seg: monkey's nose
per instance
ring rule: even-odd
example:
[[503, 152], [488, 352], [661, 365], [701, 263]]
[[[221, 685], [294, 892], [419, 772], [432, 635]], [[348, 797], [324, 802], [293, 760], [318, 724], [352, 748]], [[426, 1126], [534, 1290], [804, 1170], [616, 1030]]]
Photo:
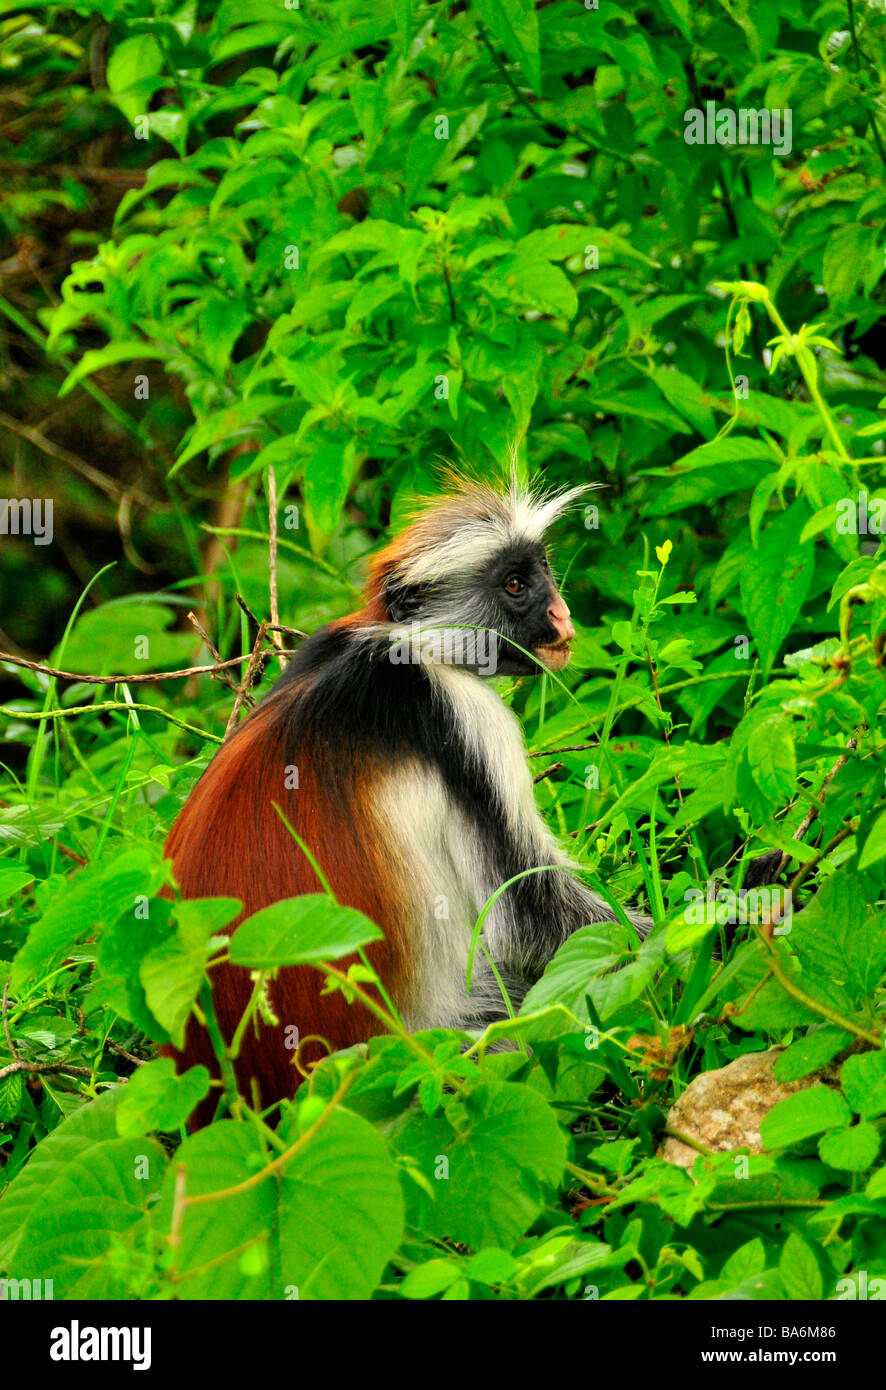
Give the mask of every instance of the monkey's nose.
[[575, 629], [570, 617], [570, 612], [563, 598], [558, 594], [547, 610], [547, 615], [561, 642], [568, 642], [575, 638]]

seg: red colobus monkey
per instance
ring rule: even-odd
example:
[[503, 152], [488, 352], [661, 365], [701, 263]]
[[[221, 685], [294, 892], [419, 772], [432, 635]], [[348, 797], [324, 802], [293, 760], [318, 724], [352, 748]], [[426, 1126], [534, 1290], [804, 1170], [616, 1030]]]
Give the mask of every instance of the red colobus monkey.
[[[367, 954], [410, 1031], [437, 1026], [476, 1028], [507, 1015], [499, 987], [485, 959], [477, 958], [470, 995], [465, 988], [467, 959], [476, 918], [493, 892], [524, 869], [557, 866], [521, 879], [500, 896], [485, 921], [485, 942], [515, 1007], [569, 934], [586, 923], [613, 919], [611, 908], [580, 881], [537, 809], [520, 728], [487, 677], [561, 669], [568, 662], [575, 629], [549, 569], [543, 538], [553, 520], [584, 488], [545, 498], [465, 482], [435, 503], [373, 561], [365, 608], [309, 637], [264, 701], [219, 752], [196, 786], [171, 832], [166, 849], [184, 897], [224, 895], [241, 899], [247, 915], [282, 898], [323, 891], [313, 868], [273, 808], [275, 801], [312, 853], [339, 902], [363, 910], [385, 933]], [[291, 1095], [300, 1079], [285, 1043], [287, 1025], [296, 1025], [300, 1036], [319, 1035], [337, 1049], [365, 1040], [380, 1028], [373, 1016], [336, 992], [322, 996], [323, 976], [308, 967], [283, 968], [270, 988], [278, 1025], [262, 1024], [259, 1038], [249, 1029], [237, 1064], [238, 1082], [248, 1096], [250, 1076], [258, 1080], [263, 1105]], [[252, 992], [248, 970], [227, 965], [214, 976], [215, 1009], [223, 1036], [229, 1042]], [[215, 1068], [208, 1039], [192, 1018], [182, 1060]]]

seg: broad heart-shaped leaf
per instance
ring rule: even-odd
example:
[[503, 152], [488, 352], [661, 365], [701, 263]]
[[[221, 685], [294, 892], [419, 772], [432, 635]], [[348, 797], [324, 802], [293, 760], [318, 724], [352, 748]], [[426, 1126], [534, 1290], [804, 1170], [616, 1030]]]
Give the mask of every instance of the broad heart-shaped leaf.
[[116, 1299], [127, 1294], [119, 1262], [106, 1259], [113, 1244], [135, 1237], [145, 1217], [149, 1199], [159, 1186], [166, 1164], [166, 1154], [154, 1140], [116, 1137], [115, 1112], [124, 1092], [122, 1086], [104, 1094], [98, 1101], [84, 1105], [46, 1137], [0, 1199], [0, 1265], [30, 1279], [53, 1279], [55, 1298]]
[[816, 1085], [789, 1096], [777, 1103], [763, 1119], [761, 1125], [761, 1135], [767, 1149], [783, 1148], [835, 1127], [848, 1125], [851, 1119], [851, 1111], [840, 1093], [824, 1085]]
[[844, 1062], [840, 1075], [842, 1089], [851, 1107], [865, 1119], [872, 1119], [886, 1113], [886, 1052], [879, 1050], [851, 1056]]
[[236, 964], [257, 969], [269, 969], [281, 966], [335, 960], [350, 954], [358, 947], [383, 937], [383, 933], [369, 918], [355, 909], [341, 906], [323, 894], [311, 894], [282, 900], [252, 915], [241, 924], [231, 939], [230, 958]]
[[866, 1171], [875, 1161], [880, 1151], [880, 1134], [874, 1126], [865, 1120], [854, 1125], [831, 1130], [819, 1141], [819, 1156], [829, 1166], [854, 1172]]
[[474, 1249], [492, 1245], [508, 1248], [534, 1221], [543, 1205], [546, 1186], [555, 1184], [561, 1177], [566, 1159], [566, 1138], [553, 1112], [537, 1091], [519, 1082], [479, 1084], [467, 1097], [450, 1098], [442, 1116], [429, 1118], [410, 1110], [394, 1133], [394, 1146], [424, 1177], [434, 1194], [433, 1199], [419, 1182], [408, 1185], [407, 1193], [409, 1222], [426, 1235], [460, 1241]]
[[768, 675], [777, 654], [800, 612], [811, 582], [814, 568], [814, 547], [812, 543], [801, 544], [800, 536], [808, 516], [808, 509], [798, 500], [760, 534], [757, 548], [748, 552], [742, 569], [740, 584], [744, 613], [760, 654], [764, 675]]
[[156, 1059], [136, 1069], [123, 1089], [122, 1098], [117, 1108], [117, 1131], [122, 1136], [141, 1135], [154, 1131], [174, 1132], [186, 1122], [191, 1113], [208, 1092], [210, 1079], [208, 1070], [201, 1065], [192, 1067], [179, 1077], [172, 1058]]
[[[181, 1147], [171, 1167], [157, 1213], [158, 1230], [168, 1234], [173, 1217], [177, 1171], [182, 1164], [186, 1174], [186, 1196], [195, 1197], [246, 1185], [233, 1195], [185, 1207], [175, 1271], [175, 1292], [182, 1299], [258, 1299], [365, 1300], [371, 1295], [402, 1237], [404, 1213], [398, 1173], [381, 1135], [363, 1118], [339, 1108], [326, 1119], [292, 1159], [260, 1181], [255, 1178], [277, 1155], [275, 1151], [262, 1158], [252, 1128], [226, 1120], [192, 1135]], [[297, 1110], [289, 1110], [277, 1133], [290, 1146], [298, 1141]], [[253, 1265], [243, 1263], [244, 1246], [264, 1245], [268, 1258]]]
[[[286, 1169], [281, 1183], [279, 1220], [280, 1264], [284, 1286], [296, 1285], [301, 1300], [365, 1300], [371, 1294], [402, 1238], [405, 1214], [398, 1170], [381, 1135], [363, 1118], [340, 1107], [321, 1127]], [[296, 1139], [296, 1125], [283, 1123], [280, 1132], [285, 1139]]]

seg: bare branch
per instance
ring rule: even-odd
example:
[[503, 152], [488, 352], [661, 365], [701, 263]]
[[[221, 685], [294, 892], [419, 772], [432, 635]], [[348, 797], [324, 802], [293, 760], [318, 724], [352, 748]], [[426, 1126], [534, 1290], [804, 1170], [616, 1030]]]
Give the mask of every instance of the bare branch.
[[[54, 678], [95, 685], [146, 683], [175, 679], [182, 679], [201, 674], [213, 675], [253, 659], [252, 654], [239, 656], [211, 665], [196, 666], [167, 672], [124, 674], [100, 676], [69, 672], [54, 668], [0, 651], [0, 662], [7, 662]], [[289, 656], [296, 654], [294, 650], [285, 649], [282, 654]]]
[[278, 563], [278, 527], [276, 474], [272, 464], [268, 469], [269, 560], [269, 590], [270, 626], [267, 630], [271, 633], [271, 639], [278, 652], [281, 668], [285, 670], [286, 662], [282, 654], [282, 640], [279, 634], [278, 581], [277, 569]]
[[4, 985], [2, 993], [2, 1001], [0, 1001], [0, 1010], [2, 1010], [2, 1015], [3, 1027], [8, 1049], [14, 1060], [19, 1060], [19, 1054], [16, 1046], [11, 1036], [8, 1019], [8, 993], [9, 983], [8, 978]]
[[30, 1074], [57, 1073], [82, 1076], [92, 1076], [93, 1072], [91, 1068], [76, 1066], [62, 1062], [31, 1062], [19, 1059], [0, 1068], [0, 1081], [11, 1075], [21, 1072], [25, 1072]]

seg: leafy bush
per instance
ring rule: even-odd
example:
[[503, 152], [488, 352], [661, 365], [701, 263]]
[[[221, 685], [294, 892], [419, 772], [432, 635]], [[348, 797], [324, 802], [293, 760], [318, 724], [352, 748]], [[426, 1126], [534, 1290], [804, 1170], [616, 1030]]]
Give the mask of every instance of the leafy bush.
[[[149, 433], [187, 409], [189, 424], [148, 538], [176, 577], [149, 595], [134, 570], [112, 602], [77, 604], [50, 665], [94, 677], [188, 667], [198, 641], [176, 618], [196, 601], [222, 656], [253, 647], [246, 608], [275, 615], [266, 590], [269, 538], [285, 621], [307, 631], [353, 607], [365, 557], [419, 491], [434, 491], [434, 457], [463, 459], [490, 476], [513, 446], [521, 472], [605, 484], [556, 545], [582, 635], [567, 677], [503, 685], [524, 723], [543, 808], [591, 880], [618, 901], [644, 898], [657, 925], [641, 946], [619, 925], [583, 928], [558, 954], [514, 1021], [475, 1037], [439, 1030], [409, 1039], [392, 1017], [390, 1035], [324, 1061], [278, 1116], [259, 1116], [225, 1085], [220, 1118], [188, 1138], [182, 1128], [210, 1084], [201, 1067], [178, 1078], [147, 1044], [180, 1039], [192, 1006], [212, 1019], [211, 977], [235, 903], [169, 904], [158, 844], [226, 726], [233, 692], [206, 682], [88, 685], [15, 666], [25, 693], [2, 707], [9, 753], [27, 752], [0, 808], [6, 902], [0, 950], [6, 1032], [0, 1075], [0, 1139], [10, 1185], [0, 1200], [0, 1263], [12, 1276], [54, 1278], [57, 1295], [99, 1298], [835, 1298], [886, 1272], [885, 1059], [881, 1017], [886, 959], [883, 698], [886, 573], [881, 538], [884, 365], [882, 352], [884, 153], [878, 114], [886, 51], [874, 4], [615, 4], [337, 0], [335, 6], [87, 0], [40, 7], [47, 49], [75, 15], [105, 25], [108, 93], [148, 175], [122, 197], [96, 256], [73, 266], [50, 322], [49, 351], [72, 361], [64, 393], [130, 373], [129, 418]], [[657, 1156], [669, 1106], [696, 1074], [779, 1043], [778, 1078], [811, 1082], [770, 1112], [761, 1155], [699, 1153], [691, 1174]], [[278, 933], [244, 922], [229, 949], [258, 972], [306, 959], [348, 993], [366, 992], [366, 976], [333, 963], [368, 937], [366, 920], [307, 899]], [[791, 113], [790, 146], [688, 142], [685, 114], [707, 105]], [[781, 882], [762, 918], [742, 896], [748, 862], [768, 852]], [[323, 921], [329, 954], [318, 962], [307, 922]], [[205, 504], [225, 489], [239, 500], [232, 519]]]

